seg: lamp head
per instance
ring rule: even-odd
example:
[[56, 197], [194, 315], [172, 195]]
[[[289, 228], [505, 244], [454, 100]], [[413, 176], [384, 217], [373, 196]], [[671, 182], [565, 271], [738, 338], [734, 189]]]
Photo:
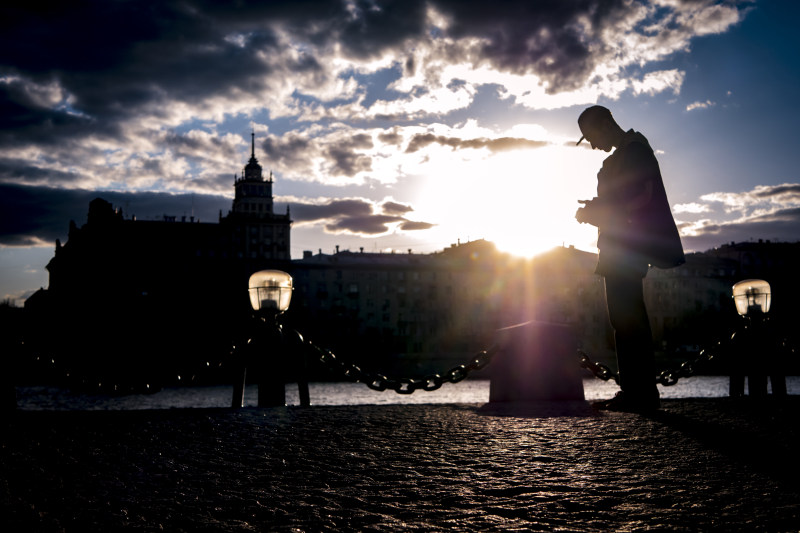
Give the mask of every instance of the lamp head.
[[763, 280], [749, 279], [737, 283], [733, 285], [733, 296], [737, 311], [741, 316], [745, 316], [760, 313], [766, 314], [769, 310], [771, 303], [771, 293], [769, 283]]
[[292, 289], [292, 279], [290, 275], [282, 271], [276, 270], [262, 270], [251, 275], [249, 281], [249, 291], [250, 301], [254, 311], [266, 314], [273, 314], [277, 315], [287, 310], [291, 301]]

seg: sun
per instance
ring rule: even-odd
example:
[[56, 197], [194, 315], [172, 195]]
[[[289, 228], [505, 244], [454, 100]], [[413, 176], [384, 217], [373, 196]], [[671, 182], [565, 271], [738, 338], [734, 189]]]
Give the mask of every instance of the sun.
[[530, 150], [517, 150], [464, 159], [451, 158], [446, 165], [437, 166], [437, 177], [430, 177], [415, 204], [417, 214], [437, 220], [439, 232], [454, 235], [461, 239], [484, 239], [494, 242], [500, 250], [522, 257], [530, 257], [558, 246], [573, 245], [581, 249], [591, 250], [595, 247], [596, 228], [575, 222], [574, 215], [579, 206], [578, 200], [595, 196], [597, 163], [584, 157], [588, 151], [561, 146], [549, 146]]

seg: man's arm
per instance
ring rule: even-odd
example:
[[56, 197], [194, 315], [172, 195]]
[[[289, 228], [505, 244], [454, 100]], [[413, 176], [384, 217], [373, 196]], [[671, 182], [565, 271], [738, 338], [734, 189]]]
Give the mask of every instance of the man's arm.
[[629, 213], [638, 211], [648, 205], [652, 200], [655, 190], [655, 181], [661, 176], [657, 161], [651, 149], [639, 142], [632, 142], [626, 148], [620, 172], [620, 186], [619, 190], [620, 196], [618, 205]]

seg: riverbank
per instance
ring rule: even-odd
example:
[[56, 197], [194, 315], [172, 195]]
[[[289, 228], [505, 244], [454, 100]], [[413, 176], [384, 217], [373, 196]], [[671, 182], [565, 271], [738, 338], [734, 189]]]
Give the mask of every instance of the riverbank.
[[800, 396], [761, 400], [720, 398], [665, 400], [663, 410], [651, 416], [594, 411], [586, 402], [515, 404], [365, 405], [302, 408], [192, 409], [121, 411], [21, 411], [6, 416], [3, 421], [0, 514], [4, 531], [204, 531], [536, 531], [674, 530], [787, 531], [800, 528], [800, 467], [794, 453], [800, 445]]

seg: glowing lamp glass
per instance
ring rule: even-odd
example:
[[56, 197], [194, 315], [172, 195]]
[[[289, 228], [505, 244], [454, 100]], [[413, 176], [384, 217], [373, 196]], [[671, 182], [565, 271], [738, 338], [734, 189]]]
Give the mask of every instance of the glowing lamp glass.
[[737, 283], [733, 285], [733, 296], [737, 311], [740, 315], [745, 316], [749, 313], [758, 312], [768, 313], [771, 303], [771, 293], [769, 283], [763, 280], [749, 279]]
[[249, 293], [251, 305], [255, 311], [260, 311], [281, 313], [287, 310], [290, 304], [292, 292], [292, 279], [290, 275], [284, 272], [276, 270], [264, 270], [252, 274], [249, 280]]

